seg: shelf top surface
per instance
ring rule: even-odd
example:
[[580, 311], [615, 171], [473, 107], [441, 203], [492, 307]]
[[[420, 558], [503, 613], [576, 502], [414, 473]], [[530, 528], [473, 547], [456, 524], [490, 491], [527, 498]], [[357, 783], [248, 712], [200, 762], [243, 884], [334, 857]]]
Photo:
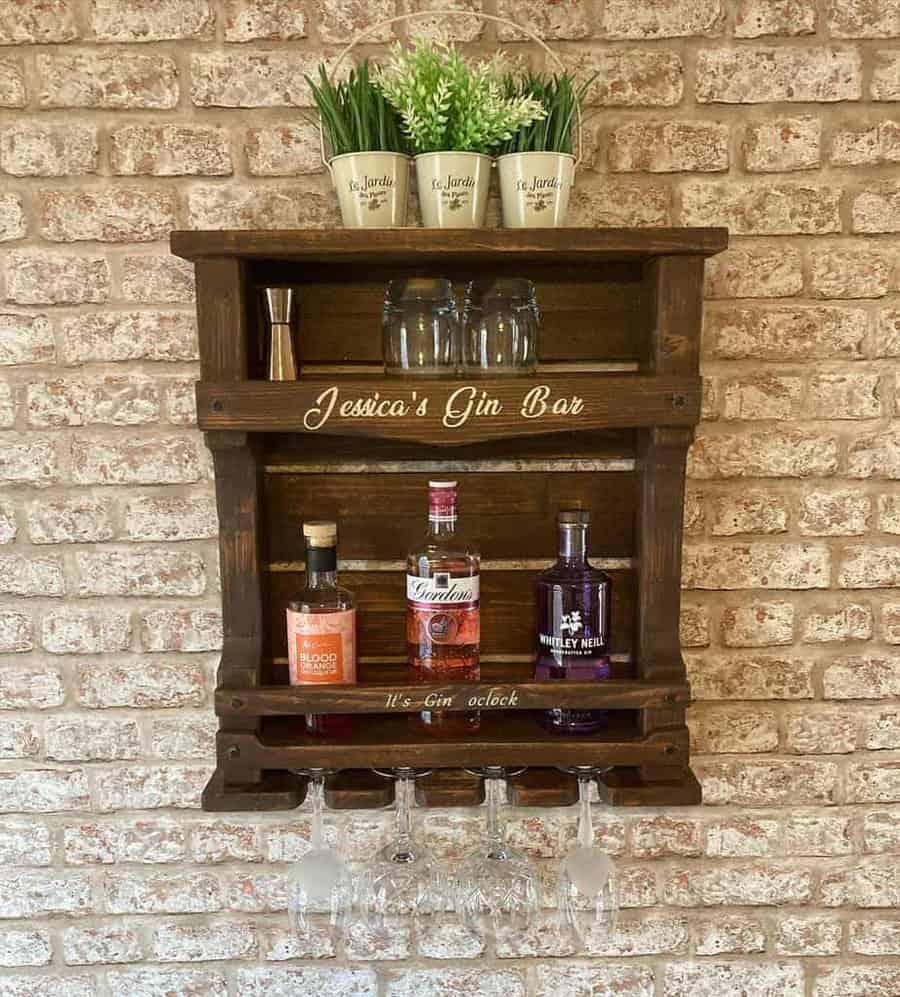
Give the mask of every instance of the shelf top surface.
[[172, 253], [190, 260], [225, 258], [308, 260], [340, 262], [405, 262], [430, 257], [471, 261], [523, 257], [532, 261], [554, 263], [573, 261], [642, 259], [663, 255], [690, 255], [711, 256], [727, 248], [729, 231], [724, 228], [644, 228], [640, 229], [590, 228], [526, 229], [444, 229], [420, 228], [362, 229], [340, 229], [173, 231], [170, 238]]

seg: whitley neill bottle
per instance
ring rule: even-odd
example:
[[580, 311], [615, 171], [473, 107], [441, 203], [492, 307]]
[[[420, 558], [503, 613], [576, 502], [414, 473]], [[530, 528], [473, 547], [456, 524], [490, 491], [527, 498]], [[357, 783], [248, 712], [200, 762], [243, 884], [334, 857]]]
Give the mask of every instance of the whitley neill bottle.
[[[480, 619], [479, 558], [477, 550], [457, 533], [457, 483], [453, 481], [430, 481], [429, 486], [429, 507], [427, 532], [422, 544], [407, 557], [407, 654], [410, 666], [424, 682], [473, 681], [479, 678]], [[473, 728], [478, 725], [478, 713], [425, 710], [420, 717], [426, 726], [447, 731]]]
[[[539, 680], [556, 679], [601, 680], [610, 678], [609, 644], [610, 640], [611, 579], [605, 573], [592, 567], [587, 560], [590, 515], [585, 509], [558, 513], [558, 558], [556, 564], [538, 575], [535, 585], [537, 642], [535, 677]], [[577, 734], [590, 732], [604, 726], [608, 711], [553, 708], [544, 714], [545, 724], [560, 732]]]

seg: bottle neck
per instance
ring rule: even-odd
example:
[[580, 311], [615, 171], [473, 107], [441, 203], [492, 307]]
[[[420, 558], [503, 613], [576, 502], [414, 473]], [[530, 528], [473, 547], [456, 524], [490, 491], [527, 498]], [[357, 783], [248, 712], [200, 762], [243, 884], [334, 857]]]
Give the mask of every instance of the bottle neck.
[[451, 536], [456, 533], [457, 523], [457, 519], [455, 511], [450, 515], [443, 511], [439, 514], [429, 512], [428, 528], [429, 536], [434, 537], [442, 537]]
[[337, 563], [336, 548], [332, 547], [325, 548], [309, 546], [306, 552], [307, 588], [313, 589], [335, 588], [337, 584]]
[[568, 566], [579, 566], [586, 565], [588, 541], [588, 529], [586, 525], [576, 524], [564, 524], [559, 526], [558, 539], [558, 556], [559, 562]]

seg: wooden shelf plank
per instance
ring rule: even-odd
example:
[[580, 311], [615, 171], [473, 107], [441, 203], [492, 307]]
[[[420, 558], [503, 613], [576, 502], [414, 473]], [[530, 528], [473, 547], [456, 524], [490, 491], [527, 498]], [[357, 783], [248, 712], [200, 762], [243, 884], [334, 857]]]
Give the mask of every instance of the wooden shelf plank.
[[531, 664], [526, 662], [482, 663], [480, 682], [424, 682], [402, 664], [360, 664], [358, 684], [352, 685], [265, 686], [255, 689], [218, 689], [216, 695], [216, 711], [221, 717], [296, 716], [308, 713], [416, 713], [439, 702], [442, 710], [492, 709], [527, 710], [552, 707], [630, 709], [684, 705], [690, 703], [690, 689], [687, 681], [656, 682], [640, 680], [565, 680], [535, 681]]
[[382, 376], [352, 377], [303, 377], [290, 383], [259, 380], [220, 383], [203, 381], [197, 383], [198, 424], [202, 429], [297, 433], [402, 440], [451, 445], [552, 433], [661, 425], [692, 427], [698, 422], [702, 387], [700, 377], [576, 372], [529, 377], [420, 380]]
[[383, 264], [410, 260], [443, 262], [460, 258], [475, 265], [507, 255], [527, 256], [536, 262], [544, 259], [555, 265], [568, 262], [585, 262], [595, 259], [624, 259], [683, 254], [706, 256], [720, 252], [727, 247], [728, 233], [726, 228], [657, 228], [627, 229], [569, 228], [528, 230], [514, 229], [447, 229], [405, 228], [397, 229], [334, 229], [215, 231], [173, 231], [170, 240], [173, 254], [192, 260], [229, 257]]

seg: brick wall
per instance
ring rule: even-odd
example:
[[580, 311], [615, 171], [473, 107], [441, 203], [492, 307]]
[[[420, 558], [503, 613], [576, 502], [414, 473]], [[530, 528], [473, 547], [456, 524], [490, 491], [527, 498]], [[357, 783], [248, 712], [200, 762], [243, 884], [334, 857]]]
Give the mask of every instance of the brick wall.
[[[336, 204], [318, 162], [313, 133], [294, 108], [308, 101], [302, 75], [367, 17], [394, 13], [393, 0], [0, 0], [0, 238], [3, 242], [0, 320], [0, 606], [0, 995], [55, 997], [320, 993], [338, 997], [518, 997], [522, 995], [651, 997], [886, 997], [900, 993], [900, 706], [900, 509], [896, 366], [900, 350], [900, 58], [899, 0], [515, 0], [489, 8], [533, 26], [577, 68], [598, 69], [587, 171], [580, 178], [571, 221], [597, 225], [728, 225], [734, 247], [709, 265], [704, 354], [706, 417], [690, 461], [683, 637], [697, 700], [690, 718], [706, 807], [597, 815], [623, 870], [624, 925], [607, 949], [551, 960], [537, 937], [484, 957], [450, 948], [384, 952], [384, 960], [310, 959], [291, 942], [284, 913], [284, 864], [308, 847], [305, 815], [211, 816], [196, 808], [213, 756], [212, 678], [221, 636], [210, 462], [194, 423], [191, 381], [197, 375], [191, 269], [165, 251], [171, 227], [334, 225]], [[513, 839], [551, 866], [574, 833], [569, 812], [512, 813]], [[478, 813], [446, 811], [421, 816], [435, 851], [453, 857], [476, 840]], [[387, 814], [341, 814], [352, 851], [363, 856], [385, 835]], [[538, 52], [501, 31], [510, 51]]]

